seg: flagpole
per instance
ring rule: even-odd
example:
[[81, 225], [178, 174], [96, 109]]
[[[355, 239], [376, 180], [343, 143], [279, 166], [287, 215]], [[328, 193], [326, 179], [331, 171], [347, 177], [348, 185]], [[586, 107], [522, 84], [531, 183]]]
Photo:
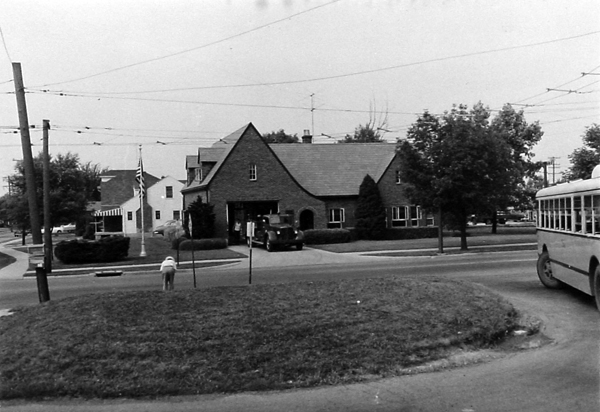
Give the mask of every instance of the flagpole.
[[143, 171], [142, 160], [142, 146], [140, 143], [139, 148], [139, 170], [140, 175], [139, 186], [140, 193], [139, 194], [140, 203], [141, 229], [141, 244], [140, 257], [146, 257], [145, 243], [144, 222], [144, 200], [145, 192]]

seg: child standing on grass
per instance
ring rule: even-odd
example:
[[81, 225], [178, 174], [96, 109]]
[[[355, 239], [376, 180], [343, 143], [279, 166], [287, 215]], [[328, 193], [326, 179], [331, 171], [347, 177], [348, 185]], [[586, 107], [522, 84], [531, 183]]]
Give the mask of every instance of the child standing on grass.
[[177, 269], [175, 260], [171, 256], [167, 256], [161, 265], [160, 270], [162, 272], [163, 288], [164, 291], [173, 290], [174, 288], [174, 279], [175, 273]]

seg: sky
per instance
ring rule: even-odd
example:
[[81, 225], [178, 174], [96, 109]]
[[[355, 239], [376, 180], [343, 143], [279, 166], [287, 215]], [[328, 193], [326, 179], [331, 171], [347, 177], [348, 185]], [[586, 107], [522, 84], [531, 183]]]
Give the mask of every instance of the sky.
[[[495, 113], [508, 103], [524, 111], [528, 123], [539, 122], [545, 135], [534, 149], [535, 160], [555, 159], [555, 180], [569, 165], [569, 154], [581, 146], [585, 128], [600, 121], [600, 2], [596, 0], [221, 0], [101, 0], [0, 0], [0, 178], [14, 174], [15, 159], [23, 159], [14, 84], [12, 63], [20, 63], [25, 86], [33, 156], [42, 151], [42, 120], [50, 120], [50, 154], [76, 153], [84, 164], [88, 162], [110, 169], [136, 169], [141, 147], [145, 170], [154, 175], [185, 179], [185, 157], [251, 122], [263, 133], [280, 130], [300, 136], [309, 129], [316, 143], [332, 143], [373, 119], [378, 126], [386, 121], [384, 138], [392, 142], [405, 137], [407, 129], [426, 110], [440, 115], [454, 104], [473, 105], [480, 101]], [[6, 181], [1, 181], [0, 195], [7, 192]]]

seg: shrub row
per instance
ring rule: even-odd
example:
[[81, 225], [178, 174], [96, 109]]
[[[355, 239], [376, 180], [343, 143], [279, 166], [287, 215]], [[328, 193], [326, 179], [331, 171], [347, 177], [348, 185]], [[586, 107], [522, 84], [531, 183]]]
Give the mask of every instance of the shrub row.
[[177, 250], [177, 245], [179, 246], [179, 250], [185, 251], [196, 250], [205, 250], [222, 249], [227, 248], [227, 243], [226, 239], [220, 238], [198, 239], [193, 240], [185, 238], [179, 238], [174, 240], [172, 244], [173, 248]]
[[352, 240], [352, 236], [350, 231], [346, 229], [310, 229], [305, 231], [304, 232], [304, 239], [306, 244], [324, 244], [343, 243], [347, 243]]
[[65, 264], [90, 263], [111, 262], [121, 260], [128, 256], [128, 252], [130, 243], [130, 238], [121, 236], [109, 236], [96, 241], [82, 240], [78, 239], [67, 241], [61, 241], [55, 246], [54, 251], [56, 258]]

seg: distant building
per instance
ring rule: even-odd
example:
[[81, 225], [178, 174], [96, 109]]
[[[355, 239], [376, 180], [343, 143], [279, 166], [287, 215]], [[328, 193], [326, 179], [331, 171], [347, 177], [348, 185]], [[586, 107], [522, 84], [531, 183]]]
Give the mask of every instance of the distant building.
[[270, 213], [287, 213], [293, 215], [300, 229], [351, 228], [355, 225], [354, 213], [356, 208], [360, 184], [368, 173], [378, 185], [387, 212], [387, 228], [399, 229], [434, 225], [433, 215], [424, 213], [419, 206], [410, 204], [404, 193], [398, 171], [399, 161], [394, 143], [312, 144], [311, 136], [304, 136], [300, 144], [266, 144], [252, 122], [207, 148], [199, 148], [197, 154], [186, 157], [187, 182], [182, 191], [184, 198], [183, 209], [198, 198], [213, 205], [216, 216], [216, 237], [227, 237], [231, 234], [234, 222], [238, 219], [243, 222], [253, 219], [258, 215]]
[[[140, 233], [142, 227], [139, 194], [139, 186], [136, 180], [136, 170], [111, 170], [101, 177], [101, 196], [100, 209], [94, 213], [100, 223], [97, 230], [101, 232], [116, 233], [127, 235]], [[183, 202], [183, 197], [181, 193], [184, 183], [170, 176], [158, 178], [144, 171], [144, 179], [146, 190], [146, 195], [144, 199], [144, 232], [151, 232], [155, 227], [164, 223], [168, 220], [180, 220], [182, 216]]]

